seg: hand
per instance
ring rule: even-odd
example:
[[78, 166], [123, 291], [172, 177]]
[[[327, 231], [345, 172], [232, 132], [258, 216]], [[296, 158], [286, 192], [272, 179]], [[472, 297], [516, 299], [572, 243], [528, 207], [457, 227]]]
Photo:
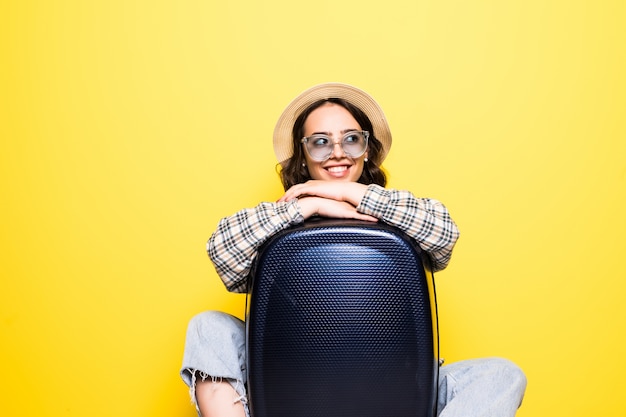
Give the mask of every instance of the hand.
[[356, 207], [349, 203], [321, 197], [303, 197], [298, 200], [298, 203], [302, 211], [304, 218], [307, 219], [314, 215], [318, 215], [324, 217], [336, 218], [353, 219], [376, 222], [379, 220], [375, 217], [360, 213], [356, 209]]
[[314, 196], [337, 201], [344, 201], [349, 203], [356, 208], [359, 205], [367, 189], [366, 185], [354, 182], [338, 181], [310, 180], [310, 181], [292, 186], [278, 201], [283, 202], [289, 201], [293, 199], [305, 196]]

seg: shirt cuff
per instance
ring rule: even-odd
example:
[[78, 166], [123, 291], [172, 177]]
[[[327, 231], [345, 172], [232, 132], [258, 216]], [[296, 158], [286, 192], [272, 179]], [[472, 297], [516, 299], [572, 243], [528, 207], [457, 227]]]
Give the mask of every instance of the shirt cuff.
[[285, 219], [289, 221], [289, 224], [296, 224], [304, 222], [304, 217], [301, 208], [298, 203], [298, 199], [295, 199], [284, 205], [284, 210]]

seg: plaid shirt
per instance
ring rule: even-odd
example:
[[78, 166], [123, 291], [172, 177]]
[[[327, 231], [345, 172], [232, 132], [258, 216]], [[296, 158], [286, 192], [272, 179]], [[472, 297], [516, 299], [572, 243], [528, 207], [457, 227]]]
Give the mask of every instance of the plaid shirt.
[[[295, 224], [302, 223], [304, 219], [297, 201], [293, 200], [286, 203], [276, 203], [264, 202], [253, 208], [244, 209], [229, 217], [221, 219], [216, 230], [207, 243], [207, 251], [228, 291], [239, 293], [246, 292], [249, 276], [260, 246], [273, 235]], [[417, 198], [408, 191], [394, 190], [370, 184], [357, 210], [362, 213], [374, 216], [384, 222], [400, 229], [413, 239], [431, 258], [433, 271], [439, 271], [445, 268], [450, 260], [453, 248], [459, 236], [459, 231], [444, 205], [433, 199]]]

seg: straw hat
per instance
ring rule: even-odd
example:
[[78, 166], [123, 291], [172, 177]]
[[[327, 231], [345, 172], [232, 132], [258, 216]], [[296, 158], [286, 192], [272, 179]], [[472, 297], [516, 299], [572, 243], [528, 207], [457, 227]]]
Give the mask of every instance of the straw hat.
[[382, 109], [370, 95], [359, 89], [350, 85], [339, 83], [327, 83], [314, 86], [302, 93], [289, 104], [280, 116], [274, 129], [273, 140], [274, 151], [278, 161], [282, 163], [293, 156], [292, 130], [298, 116], [308, 107], [315, 102], [322, 99], [335, 98], [343, 99], [353, 104], [362, 110], [370, 120], [374, 130], [373, 134], [382, 144], [382, 149], [380, 157], [380, 163], [384, 160], [390, 148], [392, 140], [390, 129]]

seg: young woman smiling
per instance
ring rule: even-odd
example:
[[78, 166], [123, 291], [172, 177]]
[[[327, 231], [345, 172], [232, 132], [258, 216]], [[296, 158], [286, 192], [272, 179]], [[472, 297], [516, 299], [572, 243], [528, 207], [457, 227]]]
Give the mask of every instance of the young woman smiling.
[[[361, 90], [347, 84], [329, 83], [315, 86], [305, 91], [292, 101], [280, 116], [274, 131], [274, 150], [281, 167], [280, 174], [285, 193], [277, 202], [263, 202], [255, 207], [242, 210], [221, 220], [207, 244], [207, 250], [218, 274], [229, 291], [242, 293], [247, 290], [250, 273], [261, 245], [278, 232], [314, 216], [385, 222], [400, 229], [416, 242], [430, 257], [433, 271], [440, 271], [447, 266], [459, 234], [457, 227], [443, 204], [433, 199], [415, 197], [410, 191], [386, 189], [386, 177], [380, 167], [391, 146], [391, 134], [383, 111], [372, 97]], [[206, 417], [248, 416], [247, 406], [245, 356], [245, 324], [237, 318], [221, 312], [209, 311], [195, 316], [189, 324], [181, 375], [188, 387], [199, 415]], [[526, 379], [522, 371], [510, 361], [497, 358], [464, 361], [441, 367], [439, 380], [438, 415], [442, 417], [495, 416], [499, 417], [514, 416], [525, 391]]]

